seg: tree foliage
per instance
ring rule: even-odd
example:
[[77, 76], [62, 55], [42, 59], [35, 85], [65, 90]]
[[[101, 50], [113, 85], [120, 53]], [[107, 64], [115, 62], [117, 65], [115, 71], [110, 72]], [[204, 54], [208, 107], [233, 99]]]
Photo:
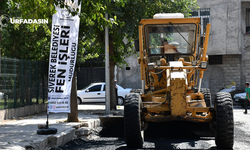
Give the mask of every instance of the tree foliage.
[[[115, 64], [122, 64], [127, 63], [123, 60], [129, 55], [134, 54], [133, 45], [133, 40], [138, 38], [138, 26], [141, 19], [152, 18], [155, 13], [172, 13], [179, 12], [184, 13], [187, 17], [192, 8], [197, 8], [197, 4], [196, 1], [184, 0], [177, 0], [173, 2], [170, 0], [136, 0], [138, 1], [130, 0], [116, 2], [106, 1], [93, 1], [85, 3], [82, 0], [81, 21], [81, 26], [83, 41], [87, 41], [84, 46], [88, 51], [101, 53], [104, 54], [105, 47], [104, 46], [104, 28], [108, 23], [109, 27], [110, 49], [111, 54], [113, 49], [113, 53], [111, 56], [111, 61], [114, 61]], [[108, 12], [109, 20], [105, 20], [104, 15], [105, 11], [107, 14]], [[91, 8], [86, 10], [85, 8]]]
[[[111, 87], [113, 86], [114, 74], [114, 66], [117, 65], [127, 64], [125, 58], [135, 53], [133, 46], [133, 41], [138, 38], [138, 26], [141, 19], [152, 18], [155, 13], [177, 13], [175, 12], [183, 13], [188, 17], [190, 10], [198, 7], [196, 0], [90, 0], [78, 0], [81, 4], [80, 19], [80, 25], [78, 51], [78, 61], [81, 61], [87, 58], [96, 57], [100, 54], [105, 54], [104, 30], [105, 26], [109, 26], [109, 45], [110, 63]], [[1, 44], [3, 56], [10, 56], [25, 59], [48, 59], [50, 39], [50, 35], [52, 16], [56, 11], [54, 5], [59, 5], [64, 8], [64, 0], [9, 0], [8, 5], [8, 14], [12, 17], [20, 17], [24, 19], [49, 19], [49, 23], [44, 25], [34, 24], [26, 24], [14, 25], [10, 24], [3, 32], [4, 36], [3, 42]], [[111, 91], [111, 99], [115, 95], [114, 88]], [[107, 13], [109, 18], [107, 21], [105, 18], [105, 13]], [[71, 11], [73, 15], [78, 13], [77, 12]], [[110, 107], [114, 109], [114, 105]]]
[[[156, 13], [161, 13], [180, 12], [188, 16], [188, 12], [193, 8], [197, 8], [196, 0], [136, 0], [138, 1], [130, 0], [91, 0], [93, 1], [85, 0], [78, 0], [81, 4], [79, 43], [79, 60], [86, 58], [86, 54], [91, 58], [90, 54], [104, 54], [105, 47], [104, 46], [104, 27], [108, 25], [109, 27], [110, 41], [110, 49], [115, 50], [111, 56], [112, 61], [116, 64], [124, 64], [124, 58], [130, 55], [134, 52], [131, 48], [133, 47], [133, 40], [137, 38], [138, 34], [138, 26], [141, 19], [151, 18]], [[34, 55], [34, 60], [38, 57], [44, 57], [40, 54], [48, 54], [49, 49], [50, 35], [52, 16], [56, 11], [54, 5], [61, 4], [61, 7], [64, 7], [64, 0], [10, 0], [8, 3], [8, 10], [7, 14], [11, 17], [19, 17], [25, 19], [49, 19], [49, 24], [33, 24], [9, 25], [8, 29], [5, 30], [10, 33], [5, 33], [5, 40], [15, 37], [20, 40], [15, 39], [11, 41], [7, 41], [1, 46], [10, 49], [16, 49], [16, 55], [12, 56], [13, 57], [20, 56], [18, 52], [25, 54], [28, 52], [23, 53], [21, 47], [25, 47], [30, 54], [24, 56], [29, 56], [29, 58]], [[104, 16], [107, 12], [110, 19], [106, 20]], [[6, 50], [5, 55], [9, 57], [9, 55]], [[32, 54], [31, 49], [35, 52]], [[48, 55], [44, 56], [48, 58]]]

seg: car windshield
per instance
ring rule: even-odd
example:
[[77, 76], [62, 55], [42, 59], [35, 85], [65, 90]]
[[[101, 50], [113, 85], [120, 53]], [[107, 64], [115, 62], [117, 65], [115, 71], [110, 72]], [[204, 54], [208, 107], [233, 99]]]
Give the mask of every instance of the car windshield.
[[196, 31], [196, 25], [194, 24], [165, 24], [163, 25], [146, 25], [145, 27], [146, 43], [147, 52], [150, 54], [173, 54], [177, 53], [184, 54], [190, 54], [194, 52], [195, 45]]

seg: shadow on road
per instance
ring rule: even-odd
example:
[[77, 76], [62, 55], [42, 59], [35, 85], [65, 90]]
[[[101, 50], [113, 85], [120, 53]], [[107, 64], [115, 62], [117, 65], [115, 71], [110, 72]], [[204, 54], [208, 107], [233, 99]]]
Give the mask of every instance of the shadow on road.
[[[207, 130], [207, 126], [204, 124], [200, 124], [196, 125], [191, 123], [181, 122], [170, 122], [166, 123], [149, 123], [148, 128], [145, 132], [145, 141], [142, 148], [137, 150], [150, 150], [155, 149], [166, 150], [183, 149], [181, 150], [190, 149], [200, 149], [219, 150], [215, 147], [211, 147], [211, 145], [208, 141], [214, 140], [214, 137], [201, 137], [194, 133], [190, 128], [197, 129]], [[124, 132], [123, 120], [121, 119], [113, 123], [109, 126], [103, 127], [98, 127], [95, 131], [91, 136], [93, 137], [88, 140], [84, 140], [80, 138], [71, 141], [62, 147], [57, 148], [51, 150], [112, 150], [135, 150], [135, 149], [128, 148], [125, 141]]]
[[[202, 143], [201, 147], [210, 147], [210, 143], [209, 145], [205, 140], [214, 140], [213, 133], [209, 128], [209, 125], [205, 123], [201, 123], [197, 124], [198, 123], [180, 122], [168, 122], [164, 123], [149, 123], [148, 127], [144, 132], [145, 137], [145, 141], [142, 149], [185, 149], [186, 146], [195, 148], [196, 150], [197, 145], [197, 141], [201, 141], [199, 144]], [[99, 132], [99, 136], [104, 137], [118, 137], [117, 141], [124, 140], [124, 144], [120, 147], [116, 149], [120, 150], [124, 150], [129, 148], [125, 145], [124, 131], [123, 120], [121, 120], [107, 127], [101, 128], [103, 129]], [[216, 150], [217, 148], [215, 147], [211, 147], [213, 148], [208, 148], [211, 149]], [[207, 137], [200, 137], [200, 135], [202, 136], [206, 135], [207, 133]], [[205, 142], [202, 142], [203, 138]]]

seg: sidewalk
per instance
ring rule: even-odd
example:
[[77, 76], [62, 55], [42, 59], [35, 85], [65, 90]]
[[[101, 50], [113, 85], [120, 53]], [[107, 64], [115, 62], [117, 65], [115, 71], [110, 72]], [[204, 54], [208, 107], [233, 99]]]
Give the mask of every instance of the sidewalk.
[[0, 149], [17, 150], [28, 149], [43, 150], [52, 148], [57, 147], [64, 144], [68, 142], [74, 138], [85, 135], [90, 133], [91, 128], [97, 127], [100, 123], [99, 119], [99, 115], [104, 115], [105, 109], [98, 107], [94, 109], [85, 106], [79, 105], [80, 107], [78, 113], [78, 117], [81, 122], [69, 123], [65, 122], [68, 116], [67, 113], [60, 113], [56, 114], [52, 113], [49, 114], [49, 128], [55, 128], [58, 130], [57, 134], [47, 135], [37, 135], [38, 125], [45, 125], [47, 120], [46, 112], [39, 114], [11, 120], [6, 120], [0, 123]]

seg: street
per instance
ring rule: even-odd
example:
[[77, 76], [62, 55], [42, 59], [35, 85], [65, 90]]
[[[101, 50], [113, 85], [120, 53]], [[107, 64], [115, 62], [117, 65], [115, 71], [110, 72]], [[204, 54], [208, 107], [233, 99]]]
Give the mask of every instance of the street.
[[[143, 145], [143, 149], [211, 149], [215, 150], [217, 149], [215, 144], [214, 137], [200, 137], [196, 135], [192, 132], [186, 129], [183, 124], [161, 123], [151, 123], [148, 128], [145, 132], [145, 141]], [[114, 150], [116, 149], [121, 150], [130, 149], [126, 147], [122, 124], [117, 126], [116, 128], [108, 129], [103, 129], [100, 127], [94, 130], [90, 136], [86, 139], [80, 139], [80, 138], [73, 140], [62, 147], [59, 147], [53, 150], [65, 150], [69, 149], [80, 150], [84, 149], [89, 150]], [[234, 129], [235, 134], [234, 145], [233, 150], [243, 150], [250, 149], [250, 135], [249, 131], [250, 121], [250, 113], [246, 115], [242, 113], [244, 110], [239, 106], [234, 106]], [[94, 104], [90, 107], [105, 107], [103, 106]], [[79, 107], [89, 107], [86, 105], [82, 105]]]

